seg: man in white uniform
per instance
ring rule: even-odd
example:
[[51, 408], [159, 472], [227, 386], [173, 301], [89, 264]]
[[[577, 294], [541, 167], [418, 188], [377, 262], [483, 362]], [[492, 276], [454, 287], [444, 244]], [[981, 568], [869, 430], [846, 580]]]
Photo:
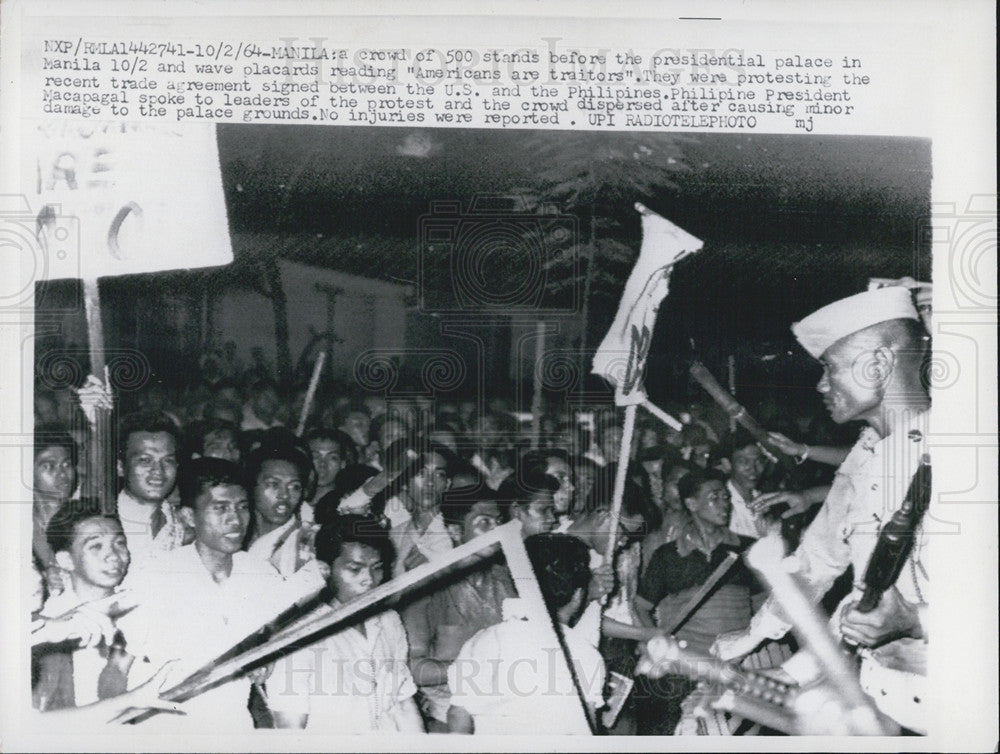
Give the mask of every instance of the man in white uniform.
[[[927, 606], [928, 577], [923, 564], [924, 538], [919, 530], [914, 547], [895, 585], [886, 592], [873, 612], [861, 613], [856, 610], [860, 583], [876, 543], [879, 529], [901, 505], [922, 456], [927, 452], [927, 422], [931, 403], [920, 375], [925, 349], [922, 326], [906, 288], [892, 287], [858, 294], [826, 306], [792, 327], [798, 341], [825, 367], [818, 388], [835, 423], [862, 420], [868, 425], [840, 467], [820, 512], [805, 533], [795, 554], [799, 576], [817, 602], [840, 574], [853, 564], [855, 588], [839, 607], [832, 621], [843, 638], [864, 647], [869, 669], [862, 672], [862, 684], [868, 686], [879, 706], [904, 726], [920, 732], [924, 728], [920, 686], [925, 679], [926, 635], [921, 617]], [[713, 650], [723, 659], [734, 659], [751, 651], [763, 640], [780, 638], [791, 628], [771, 599], [755, 614], [748, 631], [720, 636]], [[802, 682], [810, 675], [799, 654], [785, 665], [785, 671]], [[896, 670], [907, 670], [907, 683], [895, 684], [886, 668], [890, 665]]]

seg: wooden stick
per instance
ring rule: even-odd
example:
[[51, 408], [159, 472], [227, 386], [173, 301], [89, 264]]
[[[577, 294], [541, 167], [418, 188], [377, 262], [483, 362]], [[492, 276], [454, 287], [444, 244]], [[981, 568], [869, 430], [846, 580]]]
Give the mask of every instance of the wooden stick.
[[322, 350], [319, 354], [315, 363], [305, 398], [296, 432], [296, 436], [300, 436], [304, 433], [305, 426], [318, 384], [320, 376], [326, 357], [326, 352]]
[[319, 616], [307, 616], [263, 643], [220, 663], [211, 662], [160, 696], [169, 701], [185, 701], [201, 693], [210, 686], [230, 677], [250, 665], [277, 654], [294, 643], [308, 639], [319, 632], [348, 621], [362, 611], [390, 597], [401, 593], [464, 559], [474, 556], [499, 542], [508, 528], [517, 528], [519, 537], [520, 522], [510, 522], [454, 549], [432, 563], [426, 563], [368, 592], [327, 614]]
[[542, 647], [561, 647], [555, 662], [565, 663], [563, 668], [550, 668], [550, 673], [555, 673], [559, 670], [567, 670], [579, 697], [581, 717], [575, 719], [578, 734], [594, 734], [598, 731], [586, 703], [581, 682], [568, 649], [545, 604], [544, 599], [521, 536], [520, 528], [510, 528], [508, 524], [500, 529], [507, 529], [501, 535], [500, 542], [526, 616], [537, 628], [533, 629]]
[[747, 563], [760, 573], [772, 590], [772, 594], [792, 624], [797, 637], [812, 653], [823, 669], [829, 683], [840, 695], [848, 709], [852, 711], [853, 722], [860, 727], [870, 728], [869, 734], [886, 736], [887, 732], [878, 720], [870, 700], [862, 689], [857, 676], [815, 605], [810, 601], [802, 587], [788, 569], [788, 564], [784, 559], [784, 543], [779, 534], [772, 533], [758, 540], [747, 552]]
[[657, 406], [647, 398], [640, 404], [655, 417], [661, 420], [668, 426], [679, 432], [683, 429], [683, 424], [675, 418]]
[[536, 332], [535, 355], [533, 375], [532, 416], [531, 449], [536, 449], [540, 446], [541, 423], [541, 416], [543, 405], [543, 391], [542, 368], [545, 351], [546, 325], [543, 320], [539, 320], [536, 325]]
[[684, 606], [682, 610], [667, 627], [667, 634], [673, 634], [686, 622], [716, 585], [726, 574], [739, 557], [736, 552], [729, 552], [724, 560], [713, 572], [710, 576]]
[[99, 375], [104, 372], [105, 360], [105, 349], [98, 280], [94, 278], [86, 278], [82, 280], [88, 336], [90, 367], [90, 372], [95, 375]]
[[605, 554], [605, 561], [608, 565], [613, 563], [618, 533], [620, 518], [628, 465], [631, 453], [631, 448], [634, 432], [637, 407], [634, 403], [626, 407], [622, 439], [616, 471], [608, 539], [608, 548]]

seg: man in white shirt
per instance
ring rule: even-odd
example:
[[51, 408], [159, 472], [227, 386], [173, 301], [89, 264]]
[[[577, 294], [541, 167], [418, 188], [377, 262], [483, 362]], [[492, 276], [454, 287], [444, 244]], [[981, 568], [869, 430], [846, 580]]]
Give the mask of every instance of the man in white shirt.
[[242, 411], [241, 429], [247, 431], [264, 430], [283, 425], [280, 415], [282, 407], [276, 386], [269, 380], [264, 379], [256, 382], [248, 389], [249, 397]]
[[[878, 705], [902, 724], [919, 732], [926, 723], [926, 713], [921, 707], [920, 681], [926, 678], [926, 640], [924, 616], [929, 579], [923, 563], [925, 538], [918, 528], [913, 549], [895, 584], [884, 593], [875, 609], [865, 614], [856, 610], [862, 579], [877, 541], [879, 528], [900, 507], [922, 456], [927, 452], [927, 421], [931, 402], [920, 376], [925, 346], [920, 321], [907, 289], [889, 287], [852, 296], [825, 306], [791, 328], [799, 341], [823, 366], [824, 373], [817, 387], [835, 423], [863, 420], [868, 425], [838, 470], [825, 501], [794, 554], [798, 575], [811, 597], [818, 600], [850, 565], [854, 568], [855, 588], [839, 607], [832, 622], [842, 637], [862, 647], [875, 667], [907, 670], [905, 683], [870, 682], [884, 687], [872, 695]], [[720, 636], [713, 649], [721, 659], [735, 659], [753, 650], [764, 638], [778, 639], [792, 627], [771, 599], [756, 613], [747, 631]], [[797, 654], [784, 667], [796, 680], [807, 681], [812, 674]]]
[[[417, 690], [407, 665], [409, 651], [406, 632], [397, 612], [389, 609], [348, 625], [279, 660], [268, 686], [268, 703], [277, 727], [306, 728], [310, 731], [336, 735], [359, 735], [373, 733], [424, 733], [424, 726], [413, 698]], [[384, 563], [392, 557], [387, 532], [374, 517], [345, 514], [323, 525], [317, 536], [317, 557], [328, 565], [331, 602], [319, 609], [326, 615], [377, 587], [383, 579]]]
[[303, 595], [321, 590], [325, 584], [324, 575], [316, 561], [310, 535], [296, 514], [303, 501], [303, 492], [311, 472], [311, 463], [304, 453], [292, 445], [278, 447], [261, 447], [251, 453], [246, 466], [248, 485], [251, 485], [252, 507], [252, 524], [247, 553], [270, 563], [285, 579], [295, 583]]
[[756, 516], [748, 504], [759, 495], [756, 487], [764, 470], [765, 463], [763, 454], [754, 439], [748, 435], [738, 432], [735, 436], [730, 454], [731, 473], [726, 485], [730, 493], [732, 511], [729, 523], [729, 529], [739, 536], [757, 539], [768, 531], [766, 522]]
[[389, 535], [396, 550], [396, 559], [392, 575], [396, 577], [451, 550], [453, 545], [440, 511], [443, 494], [450, 488], [451, 483], [444, 454], [432, 449], [423, 454], [424, 467], [421, 472], [408, 481], [399, 493], [399, 497], [410, 514], [410, 519], [393, 527]]
[[[295, 599], [276, 570], [268, 562], [240, 550], [250, 521], [250, 503], [237, 466], [221, 459], [200, 458], [187, 465], [182, 475], [180, 517], [195, 533], [195, 542], [163, 554], [130, 585], [142, 601], [139, 607], [119, 621], [139, 659], [131, 667], [130, 682], [140, 683], [166, 660], [180, 658], [167, 682], [168, 689], [214, 660], [284, 611]], [[184, 718], [160, 715], [142, 723], [144, 730], [215, 733], [249, 731], [254, 728], [247, 706], [251, 682], [248, 677], [237, 677], [189, 700]]]
[[[85, 498], [66, 502], [53, 516], [46, 531], [49, 545], [59, 566], [65, 574], [63, 591], [47, 599], [39, 615], [45, 619], [59, 618], [84, 604], [112, 597], [129, 569], [130, 556], [121, 524], [117, 517], [105, 515], [98, 501]], [[109, 645], [115, 642], [111, 635], [99, 643], [87, 642], [82, 645], [55, 645], [38, 652], [36, 661], [39, 678], [33, 689], [36, 708], [46, 710], [87, 705], [126, 692], [127, 659], [110, 658]], [[114, 629], [112, 622], [105, 627]]]
[[577, 690], [577, 683], [591, 714], [603, 704], [605, 665], [600, 653], [571, 627], [582, 611], [590, 578], [588, 547], [578, 538], [560, 534], [541, 534], [527, 537], [525, 544], [544, 599], [563, 636], [569, 655], [566, 659], [576, 676], [576, 681], [557, 656], [563, 652], [559, 646], [544, 645], [538, 638], [538, 629], [516, 609], [517, 598], [504, 601], [504, 621], [481, 630], [465, 643], [448, 670], [448, 683], [451, 696], [448, 718], [449, 731], [455, 733], [542, 735], [580, 733], [581, 697]]
[[176, 427], [167, 417], [157, 414], [140, 413], [127, 416], [122, 420], [119, 431], [120, 442], [119, 449], [118, 472], [124, 479], [124, 486], [117, 499], [118, 512], [133, 561], [132, 578], [144, 567], [147, 560], [162, 552], [181, 546], [184, 536], [184, 528], [168, 498], [173, 490], [177, 479], [179, 438]]

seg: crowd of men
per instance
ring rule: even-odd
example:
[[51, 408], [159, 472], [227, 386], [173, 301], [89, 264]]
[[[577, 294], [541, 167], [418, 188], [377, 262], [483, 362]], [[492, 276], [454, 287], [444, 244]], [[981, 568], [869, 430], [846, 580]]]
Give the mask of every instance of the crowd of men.
[[[82, 460], [91, 436], [69, 420], [57, 394], [37, 393], [33, 505], [33, 699], [40, 714], [77, 714], [80, 721], [138, 720], [145, 731], [214, 733], [269, 728], [300, 728], [337, 735], [387, 732], [557, 734], [575, 732], [581, 705], [595, 732], [651, 734], [702, 732], [710, 719], [726, 734], [776, 731], [718, 710], [697, 674], [678, 672], [650, 656], [658, 637], [671, 636], [692, 652], [768, 671], [783, 682], [806, 688], [818, 681], [815, 663], [797, 649], [788, 615], [741, 560], [713, 576], [757, 539], [783, 530], [810, 598], [832, 610], [831, 626], [865, 658], [860, 680], [885, 717], [904, 731], [922, 732], [920, 699], [912, 700], [928, 638], [922, 628], [928, 577], [920, 536], [901, 574], [870, 612], [857, 609], [857, 588], [884, 523], [900, 505], [924, 449], [929, 398], [920, 376], [927, 338], [905, 287], [864, 293], [824, 308], [794, 326], [797, 339], [825, 368], [818, 387], [834, 424], [866, 423], [854, 447], [818, 444], [804, 421], [770, 434], [771, 443], [799, 461], [796, 484], [771, 472], [777, 466], [755, 437], [734, 429], [710, 405], [684, 405], [680, 432], [644, 415], [632, 439], [619, 512], [611, 505], [622, 438], [620, 414], [612, 407], [581, 422], [573, 415], [545, 417], [538, 435], [501, 402], [404, 400], [320, 389], [300, 435], [295, 431], [303, 395], [283, 396], [266, 375], [216, 380], [199, 394], [172, 402], [160, 388], [133, 395], [141, 410], [120, 414], [114, 449], [121, 486], [115, 501], [92, 497]], [[327, 615], [381, 584], [430, 563], [508, 521], [516, 521], [560, 643], [549, 647], [519, 601], [517, 586], [502, 556], [429, 584], [386, 609], [385, 605], [178, 704], [158, 697], [282, 615]], [[73, 397], [85, 414], [110, 401], [108, 387], [92, 377]], [[802, 722], [796, 732], [855, 732], [828, 710]]]

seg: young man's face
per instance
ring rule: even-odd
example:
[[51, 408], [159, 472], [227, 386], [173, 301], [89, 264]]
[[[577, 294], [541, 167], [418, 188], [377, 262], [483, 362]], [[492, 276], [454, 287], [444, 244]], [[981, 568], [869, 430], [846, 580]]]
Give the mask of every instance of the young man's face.
[[370, 421], [367, 415], [361, 412], [350, 412], [339, 429], [348, 434], [359, 448], [363, 448], [367, 446], [370, 426]]
[[221, 429], [206, 434], [203, 441], [204, 457], [217, 458], [239, 463], [240, 459], [240, 451], [238, 442], [233, 432], [228, 429]]
[[551, 532], [557, 523], [555, 507], [552, 494], [546, 491], [535, 494], [527, 503], [520, 503], [515, 506], [515, 514], [522, 525], [522, 536], [526, 538], [531, 535]]
[[765, 466], [763, 453], [757, 445], [752, 444], [734, 451], [731, 456], [732, 472], [732, 480], [737, 484], [748, 489], [754, 489], [759, 481]]
[[318, 486], [327, 487], [332, 485], [337, 474], [343, 467], [343, 461], [338, 444], [328, 439], [320, 438], [310, 441], [309, 446], [311, 456], [317, 475]]
[[209, 549], [224, 554], [232, 554], [240, 550], [250, 521], [250, 505], [247, 493], [241, 486], [224, 484], [205, 489], [197, 498], [193, 507], [183, 507], [179, 509], [187, 525], [194, 529], [196, 542]]
[[380, 553], [370, 546], [355, 542], [344, 544], [341, 554], [332, 562], [328, 584], [338, 600], [342, 602], [347, 602], [371, 590], [381, 583], [383, 576], [383, 565]]
[[61, 501], [69, 499], [75, 487], [76, 479], [76, 470], [71, 461], [71, 455], [68, 448], [61, 446], [52, 446], [35, 455], [33, 477], [34, 495], [40, 499]]
[[253, 500], [255, 514], [262, 520], [274, 526], [284, 525], [291, 518], [301, 501], [303, 494], [303, 484], [296, 465], [286, 460], [272, 459], [264, 461], [257, 476]]
[[340, 446], [331, 440], [320, 438], [309, 442], [309, 453], [312, 457], [313, 464], [316, 468], [316, 481], [322, 487], [330, 487], [337, 475], [344, 466], [344, 459], [340, 457]]
[[500, 524], [501, 514], [498, 504], [493, 501], [482, 501], [474, 504], [464, 519], [462, 533], [462, 543], [468, 542], [476, 537], [493, 530]]
[[717, 526], [728, 527], [731, 511], [731, 500], [729, 491], [723, 482], [713, 479], [701, 484], [694, 496], [684, 501], [692, 515], [706, 523]]
[[170, 494], [176, 482], [177, 470], [176, 443], [173, 436], [167, 432], [139, 432], [131, 432], [127, 440], [124, 464], [125, 488], [134, 497], [143, 502], [158, 504]]
[[547, 458], [546, 474], [556, 479], [560, 486], [553, 498], [556, 514], [565, 514], [570, 510], [575, 490], [572, 469], [566, 461], [556, 456]]
[[279, 398], [276, 392], [272, 388], [268, 388], [261, 391], [254, 396], [251, 407], [258, 418], [267, 423], [272, 421], [276, 418], [281, 407]]
[[130, 555], [122, 528], [118, 520], [96, 516], [77, 523], [69, 550], [57, 553], [57, 559], [61, 567], [70, 572], [74, 580], [85, 585], [111, 590], [118, 586], [126, 575], [130, 562]]
[[415, 510], [422, 511], [432, 510], [439, 507], [444, 493], [450, 486], [450, 481], [446, 471], [446, 461], [439, 453], [431, 452], [424, 455], [425, 463], [424, 469], [407, 486], [407, 494], [415, 506]]

